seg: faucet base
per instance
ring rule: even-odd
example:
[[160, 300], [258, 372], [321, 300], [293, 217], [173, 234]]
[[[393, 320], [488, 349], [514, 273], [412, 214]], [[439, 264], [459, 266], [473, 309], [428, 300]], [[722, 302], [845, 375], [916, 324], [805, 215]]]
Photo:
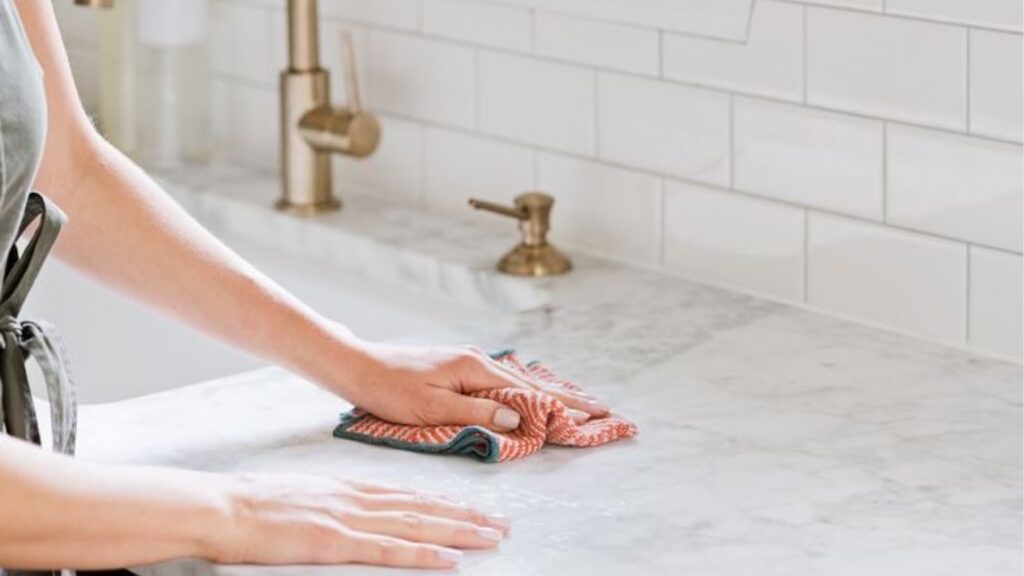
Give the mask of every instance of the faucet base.
[[280, 211], [290, 214], [301, 216], [311, 216], [338, 211], [342, 208], [342, 202], [334, 197], [320, 202], [310, 204], [304, 203], [294, 203], [284, 199], [279, 199], [275, 204], [275, 208]]

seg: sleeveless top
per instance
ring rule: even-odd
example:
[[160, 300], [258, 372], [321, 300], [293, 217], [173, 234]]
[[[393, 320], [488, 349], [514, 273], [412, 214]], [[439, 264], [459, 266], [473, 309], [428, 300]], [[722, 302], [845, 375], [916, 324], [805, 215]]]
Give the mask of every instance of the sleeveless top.
[[[22, 305], [64, 221], [64, 216], [55, 205], [31, 189], [42, 156], [46, 132], [46, 104], [42, 70], [35, 58], [12, 0], [0, 0], [0, 432], [41, 445], [40, 433], [25, 367], [26, 358], [35, 358], [43, 372], [50, 401], [53, 450], [73, 454], [75, 437], [75, 405], [73, 389], [62, 345], [51, 327], [45, 323], [18, 319]], [[39, 224], [19, 249], [14, 245], [34, 221]], [[0, 567], [0, 576], [31, 574], [58, 574], [62, 571], [34, 573], [7, 571]]]

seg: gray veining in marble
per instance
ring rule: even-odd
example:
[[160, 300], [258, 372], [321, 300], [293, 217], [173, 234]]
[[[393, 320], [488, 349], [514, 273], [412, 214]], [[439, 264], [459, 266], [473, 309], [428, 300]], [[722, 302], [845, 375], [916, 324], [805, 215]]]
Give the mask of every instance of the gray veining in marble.
[[[332, 439], [331, 428], [345, 403], [275, 368], [113, 404], [82, 407], [80, 455], [87, 460], [162, 464], [221, 471], [298, 471], [338, 474], [457, 494], [469, 502], [506, 513], [514, 519], [514, 533], [498, 552], [469, 554], [461, 573], [477, 575], [599, 574], [802, 575], [1011, 575], [1022, 571], [1022, 366], [594, 259], [580, 258], [578, 271], [566, 279], [524, 284], [489, 273], [490, 260], [501, 242], [482, 234], [470, 248], [456, 236], [444, 237], [441, 223], [414, 225], [386, 209], [350, 202], [354, 210], [292, 240], [296, 249], [318, 246], [331, 229], [344, 228], [322, 252], [336, 251], [360, 271], [388, 253], [400, 260], [387, 273], [459, 299], [471, 293], [482, 303], [481, 321], [434, 334], [410, 335], [409, 342], [477, 342], [490, 347], [513, 346], [582, 381], [641, 426], [637, 439], [591, 450], [549, 448], [524, 461], [496, 465], [395, 451]], [[357, 566], [318, 568], [219, 567], [188, 561], [138, 569], [145, 576], [388, 574], [400, 572]], [[221, 226], [248, 226], [281, 241], [294, 225], [269, 212], [216, 208], [217, 200], [191, 198], [204, 221]], [[416, 239], [433, 228], [436, 236]]]

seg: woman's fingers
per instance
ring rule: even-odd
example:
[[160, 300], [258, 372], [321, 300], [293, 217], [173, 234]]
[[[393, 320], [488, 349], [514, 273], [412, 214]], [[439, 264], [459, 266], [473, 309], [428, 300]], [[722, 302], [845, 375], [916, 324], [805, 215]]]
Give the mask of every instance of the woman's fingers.
[[410, 541], [466, 549], [487, 549], [495, 547], [503, 538], [503, 533], [495, 528], [477, 525], [470, 522], [415, 512], [383, 511], [385, 512], [364, 512], [346, 515], [345, 522], [347, 526], [360, 531], [398, 538]]
[[607, 416], [609, 412], [608, 407], [603, 403], [588, 395], [584, 395], [563, 389], [555, 389], [551, 387], [539, 387], [540, 390], [557, 398], [569, 408], [583, 412], [593, 417], [600, 417]]
[[507, 517], [499, 514], [486, 514], [467, 506], [455, 503], [442, 499], [421, 494], [383, 494], [381, 495], [369, 495], [360, 499], [360, 504], [363, 509], [371, 511], [387, 511], [410, 512], [426, 515], [446, 518], [469, 523], [479, 526], [493, 528], [505, 534], [509, 531], [510, 523]]
[[482, 426], [498, 432], [507, 432], [517, 428], [521, 420], [521, 415], [514, 410], [496, 401], [463, 395], [453, 391], [437, 388], [435, 393], [437, 397], [427, 415], [431, 423], [440, 424], [463, 425], [473, 425]]
[[353, 533], [345, 539], [345, 561], [359, 563], [393, 567], [448, 569], [456, 567], [462, 558], [462, 553], [456, 550], [439, 546], [411, 542], [392, 537], [361, 533]]

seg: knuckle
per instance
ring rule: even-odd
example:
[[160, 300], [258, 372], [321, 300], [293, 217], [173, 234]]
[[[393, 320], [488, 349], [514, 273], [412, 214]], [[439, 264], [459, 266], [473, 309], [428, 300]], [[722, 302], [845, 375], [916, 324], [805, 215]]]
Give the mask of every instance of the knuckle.
[[380, 564], [387, 565], [393, 565], [400, 564], [402, 559], [402, 548], [400, 543], [397, 539], [391, 538], [382, 538], [376, 543], [375, 550], [375, 561]]
[[418, 538], [424, 536], [426, 529], [424, 516], [422, 514], [415, 512], [402, 512], [400, 518], [405, 530], [410, 536]]

